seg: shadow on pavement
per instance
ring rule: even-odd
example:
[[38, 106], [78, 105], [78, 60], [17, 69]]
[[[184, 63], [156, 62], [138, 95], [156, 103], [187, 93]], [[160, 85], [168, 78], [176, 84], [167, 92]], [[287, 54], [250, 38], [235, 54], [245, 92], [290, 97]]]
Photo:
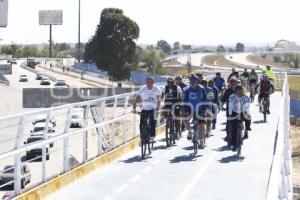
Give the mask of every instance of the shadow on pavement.
[[255, 124], [259, 124], [266, 123], [262, 120], [258, 120], [256, 121], [251, 122]]
[[193, 150], [193, 146], [189, 146], [187, 147], [181, 148], [188, 151], [192, 151]]
[[240, 162], [244, 160], [246, 158], [242, 157], [239, 158], [235, 155], [231, 155], [233, 156], [230, 156], [223, 158], [220, 160], [218, 161], [221, 163], [227, 163], [240, 161]]
[[183, 156], [178, 156], [174, 158], [171, 160], [170, 159], [170, 163], [177, 163], [184, 162], [197, 161], [194, 159], [200, 157], [203, 155], [198, 155], [195, 157], [194, 157], [191, 155], [187, 156], [189, 155], [181, 155]]
[[144, 162], [146, 161], [146, 159], [142, 159], [141, 156], [137, 156], [139, 155], [132, 157], [125, 160], [118, 161], [120, 162], [127, 163], [127, 164], [131, 163]]
[[212, 149], [212, 150], [220, 152], [228, 150], [230, 150], [227, 146], [227, 145], [220, 147], [217, 149]]
[[167, 149], [169, 148], [165, 145], [161, 145], [159, 146], [155, 146], [154, 145], [153, 150], [158, 150]]

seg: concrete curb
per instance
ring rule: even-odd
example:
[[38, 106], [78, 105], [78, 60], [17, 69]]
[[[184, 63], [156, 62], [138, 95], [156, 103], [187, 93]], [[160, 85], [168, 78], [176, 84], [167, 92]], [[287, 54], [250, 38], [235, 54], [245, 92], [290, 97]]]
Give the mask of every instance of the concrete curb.
[[[139, 137], [136, 138], [107, 153], [88, 162], [83, 164], [72, 170], [49, 181], [20, 195], [15, 198], [17, 200], [40, 200], [45, 198], [51, 194], [61, 189], [65, 186], [86, 175], [110, 163], [123, 155], [128, 152], [138, 147], [139, 143]], [[162, 125], [156, 129], [158, 135], [162, 134], [166, 125]]]

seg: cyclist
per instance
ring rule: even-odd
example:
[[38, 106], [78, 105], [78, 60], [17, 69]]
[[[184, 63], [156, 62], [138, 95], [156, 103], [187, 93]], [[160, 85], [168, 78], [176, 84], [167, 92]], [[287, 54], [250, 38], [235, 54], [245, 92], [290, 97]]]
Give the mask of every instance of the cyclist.
[[161, 99], [161, 90], [158, 86], [154, 85], [154, 78], [152, 77], [147, 77], [146, 81], [146, 85], [142, 86], [139, 90], [135, 100], [133, 104], [133, 112], [136, 113], [136, 109], [137, 103], [141, 103], [140, 125], [140, 132], [142, 132], [142, 127], [141, 125], [146, 123], [149, 118], [150, 128], [150, 132], [151, 136], [150, 138], [150, 142], [155, 142], [155, 138], [156, 134], [155, 130], [156, 128], [156, 122]]
[[221, 73], [219, 71], [218, 73], [217, 71], [216, 76], [213, 80], [215, 85], [218, 89], [219, 91], [223, 88], [221, 87], [225, 87], [225, 81], [223, 77], [221, 77]]
[[266, 109], [267, 114], [270, 114], [269, 105], [270, 107], [270, 101], [269, 96], [270, 98], [270, 93], [273, 93], [274, 91], [274, 87], [272, 83], [268, 78], [268, 76], [267, 74], [263, 74], [262, 77], [262, 79], [258, 85], [256, 86], [255, 90], [256, 92], [259, 87], [259, 91], [258, 102], [260, 106], [260, 111], [261, 109], [261, 101], [263, 97], [268, 99], [268, 105]]
[[[185, 116], [187, 120], [185, 120], [186, 124], [186, 127], [189, 128], [189, 120], [194, 117], [197, 117], [199, 127], [198, 127], [200, 139], [200, 147], [201, 149], [205, 148], [205, 114], [206, 106], [202, 104], [205, 103], [207, 98], [206, 97], [206, 93], [205, 89], [201, 86], [199, 84], [199, 80], [197, 76], [193, 75], [191, 75], [189, 79], [190, 81], [190, 86], [185, 90], [184, 95], [184, 116]], [[190, 130], [186, 139], [191, 140], [193, 134]]]
[[248, 70], [245, 68], [243, 73], [241, 75], [241, 81], [243, 86], [247, 88], [248, 88], [247, 85], [248, 87], [248, 82], [249, 74]]
[[250, 88], [250, 97], [252, 102], [253, 102], [255, 93], [255, 91], [254, 91], [258, 81], [258, 76], [255, 70], [253, 69], [252, 69], [249, 75], [248, 83]]
[[235, 92], [229, 98], [229, 106], [228, 113], [230, 118], [231, 128], [232, 137], [231, 138], [231, 142], [230, 142], [233, 147], [233, 151], [237, 151], [238, 142], [242, 142], [237, 140], [240, 138], [238, 137], [239, 131], [239, 129], [242, 130], [244, 129], [243, 120], [243, 113], [245, 110], [249, 110], [250, 100], [250, 98], [246, 95], [244, 95], [242, 91], [243, 89], [241, 85], [239, 85], [235, 87]]
[[196, 75], [198, 78], [199, 80], [199, 84], [203, 79], [203, 73], [200, 71], [199, 70], [196, 74]]
[[272, 81], [276, 80], [275, 79], [275, 74], [273, 70], [272, 70], [270, 65], [267, 65], [266, 68], [261, 68], [262, 72], [267, 75], [268, 79], [270, 79]]
[[238, 78], [239, 76], [238, 70], [237, 72], [235, 68], [232, 68], [232, 72], [228, 77], [227, 82], [230, 83], [228, 82], [232, 79], [231, 78], [235, 77]]
[[182, 102], [182, 91], [180, 87], [176, 85], [175, 84], [175, 80], [172, 78], [168, 78], [167, 80], [167, 84], [164, 89], [162, 93], [162, 99], [164, 99], [164, 104], [163, 113], [162, 113], [165, 118], [167, 118], [167, 115], [168, 113], [173, 115], [174, 113], [173, 119], [174, 121], [176, 137], [178, 137], [178, 136], [180, 132], [180, 107], [179, 102]]
[[209, 137], [211, 132], [212, 126], [211, 128], [212, 123], [213, 105], [215, 100], [215, 96], [212, 88], [210, 87], [208, 87], [208, 83], [207, 80], [202, 80], [200, 83], [201, 86], [205, 88], [206, 92], [207, 99], [206, 114], [206, 137]]
[[179, 75], [175, 77], [175, 84], [179, 86], [180, 87], [183, 92], [184, 90], [187, 86], [182, 80], [182, 77], [183, 76]]
[[213, 112], [212, 129], [214, 130], [216, 127], [217, 118], [217, 114], [219, 111], [220, 100], [219, 98], [220, 92], [216, 86], [215, 87], [215, 82], [213, 80], [209, 80], [208, 83], [208, 87], [212, 88], [213, 89], [214, 97], [213, 103], [214, 103], [212, 111]]
[[226, 135], [225, 140], [226, 142], [231, 131], [231, 124], [229, 118], [229, 98], [233, 93], [234, 95], [235, 89], [236, 84], [237, 86], [237, 79], [235, 78], [231, 78], [229, 82], [229, 86], [225, 91], [221, 99], [222, 107], [223, 109], [223, 106], [226, 102], [226, 115], [227, 119], [226, 128]]

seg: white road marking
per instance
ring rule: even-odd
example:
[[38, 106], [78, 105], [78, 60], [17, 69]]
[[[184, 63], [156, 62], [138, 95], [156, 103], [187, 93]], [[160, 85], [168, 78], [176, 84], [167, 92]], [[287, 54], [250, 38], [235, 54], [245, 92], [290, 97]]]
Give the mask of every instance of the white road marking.
[[146, 173], [150, 171], [152, 167], [148, 167], [143, 170], [141, 171], [144, 173]]
[[217, 154], [216, 152], [212, 154], [208, 160], [203, 166], [197, 173], [187, 186], [182, 191], [176, 199], [177, 200], [184, 200], [191, 191], [192, 189], [199, 180], [204, 173], [207, 169], [212, 161], [213, 161]]
[[133, 183], [134, 182], [135, 182], [141, 178], [143, 176], [139, 175], [134, 176], [136, 177], [131, 178], [129, 182]]
[[123, 184], [125, 185], [121, 185], [115, 192], [116, 194], [120, 193], [125, 190], [128, 186], [127, 184]]

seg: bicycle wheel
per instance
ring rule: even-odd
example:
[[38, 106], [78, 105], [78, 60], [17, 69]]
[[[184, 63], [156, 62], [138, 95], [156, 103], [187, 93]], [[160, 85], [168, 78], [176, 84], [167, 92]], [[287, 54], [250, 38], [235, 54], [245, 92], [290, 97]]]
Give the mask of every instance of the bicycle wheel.
[[237, 143], [238, 144], [237, 151], [237, 158], [240, 158], [241, 157], [242, 143], [242, 129], [240, 128], [238, 128]]
[[146, 153], [147, 145], [143, 140], [141, 146], [141, 151], [142, 159], [145, 159], [146, 157]]
[[169, 117], [166, 124], [165, 134], [166, 136], [165, 140], [166, 138], [166, 144], [168, 148], [171, 144], [170, 141], [170, 122]]
[[148, 150], [150, 156], [152, 154], [153, 144], [154, 143], [148, 143]]
[[264, 122], [268, 121], [267, 120], [267, 110], [265, 101], [264, 100], [263, 106], [263, 110]]

